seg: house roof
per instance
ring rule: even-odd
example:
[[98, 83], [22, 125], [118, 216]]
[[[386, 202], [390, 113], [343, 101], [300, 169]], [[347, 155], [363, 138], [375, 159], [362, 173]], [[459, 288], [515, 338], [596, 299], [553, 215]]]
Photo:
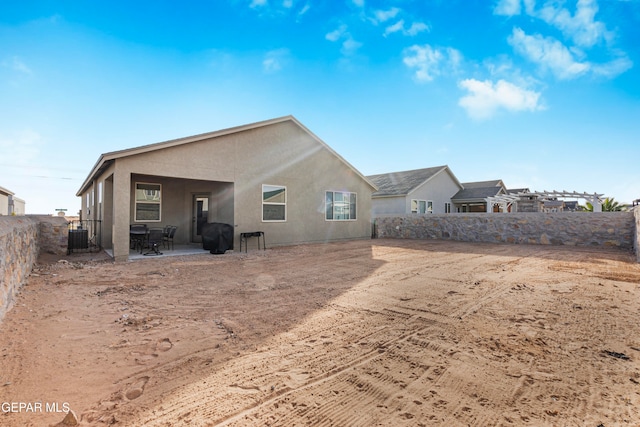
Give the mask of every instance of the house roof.
[[510, 194], [527, 193], [530, 191], [529, 188], [518, 188], [516, 189], [507, 189], [507, 193]]
[[480, 181], [474, 182], [470, 182], [462, 183], [463, 187], [468, 189], [475, 188], [501, 187], [504, 187], [504, 183], [501, 180], [497, 179], [499, 180]]
[[9, 190], [5, 188], [0, 186], [0, 193], [8, 196], [12, 196], [15, 194]]
[[378, 190], [371, 195], [375, 197], [405, 196], [440, 173], [447, 171], [454, 181], [461, 186], [457, 179], [450, 170], [447, 165], [440, 166], [413, 170], [388, 173], [367, 176], [367, 178], [377, 186]]
[[502, 194], [506, 194], [506, 190], [502, 181], [503, 180], [492, 180], [490, 181], [483, 181], [462, 183], [463, 189], [461, 190], [452, 197], [452, 200], [459, 203], [464, 202], [482, 202], [489, 197], [494, 197]]
[[285, 122], [290, 121], [297, 125], [352, 170], [365, 181], [375, 190], [377, 190], [376, 186], [353, 166], [301, 123], [291, 115], [281, 117], [239, 126], [172, 140], [140, 146], [122, 150], [105, 153], [101, 155], [78, 191], [75, 195], [80, 196], [86, 191], [94, 180], [117, 159], [182, 145], [213, 138], [215, 138]]
[[545, 207], [560, 207], [564, 205], [565, 204], [564, 201], [560, 200], [546, 200], [542, 202]]

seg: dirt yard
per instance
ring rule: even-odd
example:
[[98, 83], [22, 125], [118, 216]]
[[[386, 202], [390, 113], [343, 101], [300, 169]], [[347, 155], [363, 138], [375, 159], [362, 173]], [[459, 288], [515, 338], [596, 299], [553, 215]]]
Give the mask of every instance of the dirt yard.
[[61, 260], [42, 260], [20, 293], [16, 304], [0, 325], [0, 426], [56, 426], [71, 408], [82, 426], [265, 426], [269, 425], [356, 426], [640, 426], [640, 267], [629, 252], [557, 247], [497, 245], [425, 241], [374, 240], [321, 245], [296, 246], [243, 253], [157, 258], [119, 264], [73, 255]]

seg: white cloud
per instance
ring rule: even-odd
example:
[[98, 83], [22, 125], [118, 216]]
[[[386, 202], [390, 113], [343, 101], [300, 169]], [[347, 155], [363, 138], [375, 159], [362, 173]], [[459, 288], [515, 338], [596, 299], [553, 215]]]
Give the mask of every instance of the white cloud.
[[518, 15], [522, 14], [522, 6], [524, 3], [524, 10], [527, 15], [533, 16], [535, 7], [536, 0], [498, 0], [494, 9], [494, 14], [499, 15], [511, 16]]
[[355, 53], [363, 44], [355, 40], [350, 36], [345, 40], [343, 42], [341, 52], [343, 55], [348, 56], [355, 54]]
[[2, 62], [1, 65], [4, 67], [25, 75], [32, 75], [33, 73], [31, 69], [19, 58], [19, 57], [15, 56]]
[[426, 24], [419, 22], [414, 22], [409, 28], [405, 28], [405, 21], [401, 19], [401, 20], [394, 24], [386, 28], [383, 35], [386, 37], [390, 34], [394, 33], [399, 32], [406, 36], [414, 36], [421, 32], [430, 30]]
[[255, 8], [265, 6], [268, 4], [267, 0], [252, 0], [249, 6], [252, 8]]
[[595, 20], [595, 16], [598, 11], [598, 6], [595, 0], [577, 0], [575, 15], [572, 16], [570, 12], [565, 8], [558, 7], [552, 3], [548, 3], [538, 11], [538, 16], [546, 22], [562, 31], [565, 36], [570, 38], [577, 45], [581, 47], [591, 47], [597, 44], [600, 40], [611, 41], [614, 35], [606, 29], [606, 25], [602, 22]]
[[499, 0], [496, 5], [494, 9], [494, 13], [498, 15], [503, 15], [510, 16], [519, 15], [521, 12], [521, 4], [520, 0]]
[[330, 41], [335, 42], [339, 40], [341, 38], [346, 34], [347, 34], [347, 26], [345, 25], [341, 25], [340, 27], [335, 30], [330, 32], [325, 35], [325, 38]]
[[458, 50], [452, 48], [434, 49], [429, 45], [419, 46], [417, 44], [405, 49], [403, 61], [406, 66], [415, 70], [415, 79], [421, 82], [431, 82], [435, 77], [447, 72], [455, 72], [462, 61], [462, 56]]
[[430, 30], [430, 28], [428, 25], [421, 22], [414, 22], [409, 29], [406, 30], [405, 34], [410, 36], [414, 36], [421, 32]]
[[400, 9], [395, 7], [392, 8], [388, 10], [378, 10], [374, 11], [374, 15], [375, 17], [374, 22], [376, 23], [385, 22], [396, 17], [400, 11]]
[[363, 8], [365, 4], [365, 1], [363, 0], [352, 0], [352, 2], [355, 6]]
[[544, 108], [539, 104], [540, 93], [522, 88], [504, 80], [500, 80], [496, 83], [489, 81], [480, 81], [473, 79], [467, 79], [459, 82], [459, 87], [468, 91], [470, 93], [459, 100], [459, 105], [464, 108], [472, 119], [479, 120], [485, 120], [494, 116], [498, 111], [505, 110], [510, 112], [531, 111], [539, 110]]
[[311, 6], [308, 3], [299, 11], [298, 16], [300, 17], [307, 13], [309, 10]]
[[510, 57], [506, 55], [500, 55], [485, 59], [482, 63], [483, 67], [488, 71], [491, 79], [495, 81], [498, 80], [505, 80], [522, 87], [539, 87], [544, 86], [544, 83], [527, 72], [521, 69], [515, 65]]
[[390, 34], [405, 30], [404, 29], [404, 20], [401, 20], [396, 23], [386, 28], [383, 35], [386, 37]]
[[528, 36], [522, 29], [515, 27], [512, 33], [508, 40], [517, 52], [529, 60], [537, 64], [544, 70], [549, 70], [555, 74], [559, 79], [571, 79], [582, 75], [589, 71], [590, 66], [589, 63], [581, 62], [576, 61], [572, 53], [567, 47], [557, 40], [551, 37], [544, 37], [540, 35]]
[[265, 72], [269, 73], [273, 73], [278, 71], [282, 68], [280, 62], [277, 58], [271, 57], [266, 57], [263, 61], [263, 68]]
[[363, 44], [353, 39], [351, 35], [348, 31], [346, 25], [341, 25], [339, 28], [325, 35], [325, 38], [330, 41], [335, 42], [342, 40], [342, 44], [341, 53], [346, 56], [350, 56], [354, 54]]
[[273, 50], [266, 53], [265, 57], [262, 63], [263, 69], [266, 73], [274, 73], [279, 71], [282, 69], [284, 62], [286, 62], [289, 56], [289, 50], [285, 48]]
[[633, 62], [625, 55], [627, 54], [622, 54], [621, 56], [606, 63], [602, 64], [592, 64], [592, 71], [595, 75], [608, 78], [613, 78], [625, 72], [633, 67]]
[[498, 0], [494, 9], [494, 14], [509, 16], [522, 14], [522, 4], [524, 3], [524, 12], [529, 16], [540, 19], [562, 32], [564, 36], [580, 47], [591, 47], [602, 41], [611, 42], [614, 37], [613, 32], [607, 30], [606, 25], [602, 22], [595, 19], [599, 8], [596, 0], [577, 0], [574, 15], [564, 5], [565, 1], [546, 1], [543, 6], [536, 10], [535, 6], [536, 0]]

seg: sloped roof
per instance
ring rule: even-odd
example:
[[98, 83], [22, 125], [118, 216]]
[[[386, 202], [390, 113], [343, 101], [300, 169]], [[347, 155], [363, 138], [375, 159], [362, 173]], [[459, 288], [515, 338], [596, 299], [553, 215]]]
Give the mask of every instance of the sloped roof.
[[375, 190], [377, 189], [375, 185], [328, 145], [308, 129], [293, 116], [290, 115], [281, 117], [211, 132], [167, 141], [135, 147], [133, 148], [110, 152], [102, 154], [76, 194], [79, 197], [101, 173], [113, 163], [116, 159], [145, 153], [208, 139], [232, 134], [289, 121], [293, 122], [307, 133], [365, 181]]
[[14, 193], [9, 190], [5, 188], [0, 186], [0, 193], [10, 196], [14, 195]]
[[466, 188], [461, 190], [452, 197], [452, 200], [458, 201], [462, 200], [481, 199], [483, 202], [485, 198], [494, 197], [500, 194], [502, 189], [498, 187], [482, 187], [480, 188]]
[[527, 193], [530, 191], [529, 188], [518, 188], [516, 189], [507, 189], [507, 193], [510, 194]]
[[463, 189], [461, 190], [452, 197], [452, 200], [457, 202], [468, 201], [476, 201], [480, 202], [489, 197], [494, 197], [506, 193], [502, 180], [492, 180], [490, 181], [485, 181], [462, 183]]
[[469, 189], [474, 188], [497, 187], [504, 187], [502, 180], [491, 180], [487, 181], [482, 181], [472, 182], [462, 183], [462, 187]]
[[440, 166], [413, 170], [388, 173], [366, 176], [370, 181], [378, 187], [378, 191], [373, 193], [371, 197], [403, 196], [409, 194], [415, 189], [443, 171], [448, 171], [456, 183], [460, 184], [450, 170], [447, 165]]

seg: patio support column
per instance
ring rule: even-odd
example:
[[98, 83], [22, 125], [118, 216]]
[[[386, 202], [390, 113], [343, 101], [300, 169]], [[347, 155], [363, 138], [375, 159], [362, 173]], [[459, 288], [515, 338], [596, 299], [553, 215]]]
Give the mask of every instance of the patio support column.
[[599, 198], [594, 196], [591, 201], [593, 208], [593, 212], [602, 212], [602, 204]]
[[129, 257], [129, 234], [130, 216], [131, 194], [131, 175], [129, 171], [119, 170], [117, 162], [116, 165], [116, 170], [114, 174], [113, 185], [113, 204], [114, 208], [113, 217], [113, 230], [112, 234], [113, 242], [113, 255], [116, 262], [128, 261]]

